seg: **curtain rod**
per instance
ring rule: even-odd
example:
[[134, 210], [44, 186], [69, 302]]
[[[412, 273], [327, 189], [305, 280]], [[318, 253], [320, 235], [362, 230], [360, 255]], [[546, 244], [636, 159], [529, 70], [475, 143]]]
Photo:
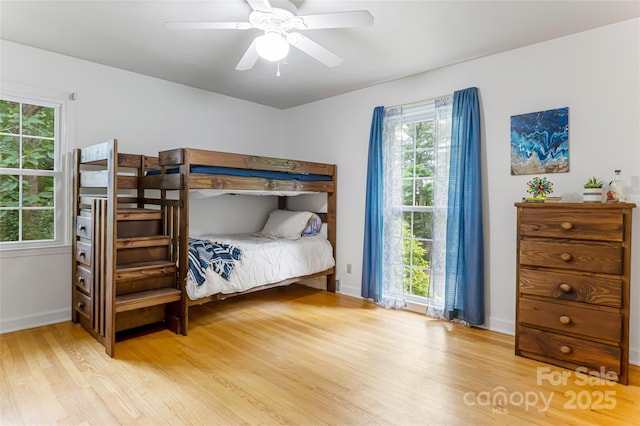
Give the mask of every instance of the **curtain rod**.
[[448, 96], [452, 96], [452, 94], [448, 94], [450, 95], [445, 95], [425, 100], [417, 101], [411, 103], [395, 105], [391, 106], [385, 106], [385, 108], [397, 108], [401, 107], [406, 108], [412, 108], [422, 106], [434, 101], [437, 99], [442, 98]]

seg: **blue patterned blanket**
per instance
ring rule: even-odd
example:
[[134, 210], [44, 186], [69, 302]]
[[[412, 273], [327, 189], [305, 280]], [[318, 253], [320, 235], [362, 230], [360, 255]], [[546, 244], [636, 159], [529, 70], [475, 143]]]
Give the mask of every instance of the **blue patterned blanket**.
[[212, 242], [193, 238], [189, 238], [189, 250], [188, 254], [189, 262], [189, 273], [198, 286], [205, 282], [206, 270], [210, 267], [217, 273], [228, 280], [231, 273], [235, 265], [234, 262], [241, 259], [241, 250], [236, 247], [231, 245]]

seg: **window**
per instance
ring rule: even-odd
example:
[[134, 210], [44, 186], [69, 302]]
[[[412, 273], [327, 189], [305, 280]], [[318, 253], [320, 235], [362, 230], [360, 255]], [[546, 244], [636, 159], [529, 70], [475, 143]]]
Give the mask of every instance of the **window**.
[[[385, 168], [390, 169], [387, 173], [385, 204], [385, 246], [395, 245], [390, 254], [401, 245], [403, 294], [406, 300], [422, 303], [442, 304], [444, 284], [444, 264], [446, 240], [446, 223], [450, 138], [450, 97], [427, 102], [419, 106], [398, 108], [385, 112], [385, 137], [386, 153]], [[399, 273], [401, 265], [397, 265], [395, 274]], [[400, 197], [391, 195], [401, 193]]]
[[64, 244], [65, 203], [62, 158], [61, 125], [62, 121], [63, 103], [50, 100], [10, 96], [3, 93], [0, 99], [0, 244], [2, 248], [21, 248]]
[[370, 134], [367, 176], [363, 254], [362, 296], [390, 308], [406, 307], [406, 300], [425, 303], [427, 315], [477, 325], [484, 323], [484, 274], [480, 126], [480, 110], [477, 87], [471, 87], [447, 96], [426, 102], [419, 106], [387, 108], [380, 106], [374, 108]]
[[433, 134], [434, 124], [433, 119], [429, 118], [425, 121], [421, 121], [402, 124], [399, 141], [402, 145], [403, 169], [403, 202], [402, 206], [403, 216], [403, 250], [404, 288], [407, 295], [427, 297], [430, 281], [431, 245], [433, 241], [432, 226], [434, 175], [433, 166], [436, 153], [433, 142]]

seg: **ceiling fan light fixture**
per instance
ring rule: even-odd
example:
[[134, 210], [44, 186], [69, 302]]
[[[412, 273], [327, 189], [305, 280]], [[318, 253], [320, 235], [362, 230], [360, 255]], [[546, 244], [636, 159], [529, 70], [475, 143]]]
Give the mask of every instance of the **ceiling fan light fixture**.
[[256, 40], [256, 49], [259, 56], [269, 61], [273, 62], [281, 60], [285, 58], [289, 51], [289, 43], [277, 32], [268, 32], [263, 35], [258, 37]]

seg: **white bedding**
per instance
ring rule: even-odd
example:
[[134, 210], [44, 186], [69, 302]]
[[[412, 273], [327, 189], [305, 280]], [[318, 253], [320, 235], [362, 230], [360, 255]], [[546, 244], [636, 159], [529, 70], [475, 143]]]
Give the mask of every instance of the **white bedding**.
[[331, 245], [323, 235], [302, 237], [297, 240], [273, 239], [245, 234], [222, 234], [218, 235], [205, 235], [194, 237], [207, 240], [234, 245], [242, 251], [242, 259], [236, 263], [228, 281], [224, 279], [210, 268], [207, 269], [205, 282], [199, 287], [188, 275], [186, 288], [189, 298], [193, 300], [220, 293], [226, 294], [245, 291], [255, 287], [277, 282], [287, 279], [311, 274], [323, 271], [335, 265]]

